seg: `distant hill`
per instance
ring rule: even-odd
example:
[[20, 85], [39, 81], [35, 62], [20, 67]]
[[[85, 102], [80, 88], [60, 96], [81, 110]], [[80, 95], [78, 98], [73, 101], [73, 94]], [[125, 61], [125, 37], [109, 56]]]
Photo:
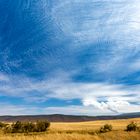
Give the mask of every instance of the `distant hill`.
[[20, 116], [0, 116], [0, 121], [10, 122], [21, 121], [30, 121], [43, 120], [47, 120], [51, 122], [78, 122], [87, 121], [102, 120], [118, 119], [121, 119], [136, 118], [140, 117], [140, 112], [136, 112], [138, 113], [128, 113], [115, 116], [82, 116], [66, 115], [57, 114], [47, 115], [28, 115], [22, 116], [24, 115]]
[[126, 113], [119, 115], [122, 117], [135, 118], [140, 117], [140, 112], [135, 112], [133, 113]]

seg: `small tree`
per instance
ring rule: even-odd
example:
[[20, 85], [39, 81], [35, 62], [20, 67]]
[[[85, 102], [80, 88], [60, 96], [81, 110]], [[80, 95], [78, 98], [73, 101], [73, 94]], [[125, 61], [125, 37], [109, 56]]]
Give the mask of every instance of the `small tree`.
[[50, 125], [51, 124], [47, 121], [37, 121], [36, 126], [36, 131], [39, 132], [43, 132], [47, 130]]
[[100, 128], [100, 133], [104, 133], [107, 132], [112, 131], [112, 125], [108, 124], [105, 124], [104, 126]]
[[127, 125], [126, 130], [127, 131], [136, 131], [138, 128], [137, 123], [133, 122], [131, 122], [131, 123]]

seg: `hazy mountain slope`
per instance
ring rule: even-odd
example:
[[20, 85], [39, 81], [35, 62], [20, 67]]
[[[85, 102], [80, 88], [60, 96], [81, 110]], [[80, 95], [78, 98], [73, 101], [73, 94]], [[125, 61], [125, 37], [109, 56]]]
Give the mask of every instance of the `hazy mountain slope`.
[[29, 115], [25, 116], [0, 116], [0, 121], [8, 121], [6, 122], [19, 121], [17, 120], [22, 121], [28, 121], [43, 120], [47, 120], [53, 122], [77, 122], [86, 121], [101, 120], [116, 119], [120, 119], [135, 118], [140, 117], [140, 112], [136, 112], [138, 113], [131, 113], [123, 114], [116, 116], [81, 116], [65, 115], [58, 114], [46, 115], [33, 115], [27, 116]]

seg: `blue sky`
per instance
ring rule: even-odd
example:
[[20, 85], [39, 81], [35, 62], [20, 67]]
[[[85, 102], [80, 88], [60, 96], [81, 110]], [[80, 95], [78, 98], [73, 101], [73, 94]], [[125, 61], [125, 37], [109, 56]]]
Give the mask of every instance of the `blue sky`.
[[0, 115], [41, 114], [54, 114], [58, 113], [63, 114], [86, 115], [111, 115], [129, 112], [136, 112], [140, 111], [140, 53], [140, 0], [135, 0], [131, 1], [127, 0], [57, 0], [27, 0], [23, 1], [19, 0], [1, 0], [0, 3], [0, 84], [0, 104], [1, 108]]

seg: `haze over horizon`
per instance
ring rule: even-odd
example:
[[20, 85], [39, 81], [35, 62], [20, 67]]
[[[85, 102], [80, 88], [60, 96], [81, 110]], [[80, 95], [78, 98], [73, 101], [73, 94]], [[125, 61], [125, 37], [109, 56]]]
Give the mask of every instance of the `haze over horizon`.
[[140, 0], [135, 0], [131, 1], [127, 0], [46, 0], [1, 0], [0, 3], [0, 84], [0, 104], [1, 108], [0, 115], [53, 114], [87, 115], [113, 115], [123, 113], [136, 112], [140, 112], [140, 27]]

